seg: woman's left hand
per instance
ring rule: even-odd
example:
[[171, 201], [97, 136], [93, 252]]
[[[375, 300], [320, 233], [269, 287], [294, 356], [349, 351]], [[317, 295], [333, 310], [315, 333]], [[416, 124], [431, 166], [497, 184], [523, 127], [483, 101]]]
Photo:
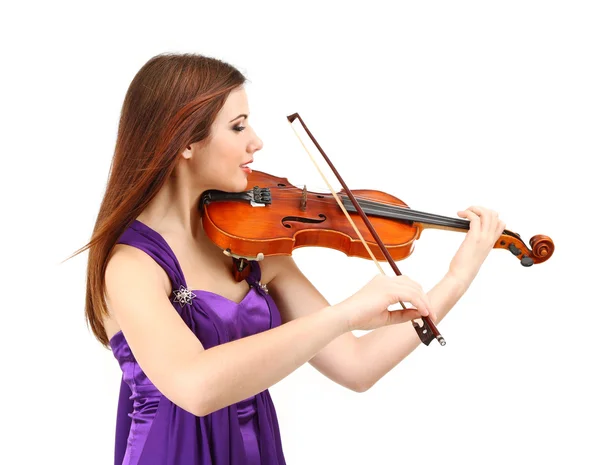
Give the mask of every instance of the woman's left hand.
[[470, 283], [474, 278], [482, 264], [485, 260], [505, 228], [505, 223], [498, 218], [498, 213], [492, 210], [476, 206], [472, 206], [465, 210], [457, 212], [458, 216], [470, 220], [469, 230], [465, 239], [451, 262], [449, 269], [450, 273]]

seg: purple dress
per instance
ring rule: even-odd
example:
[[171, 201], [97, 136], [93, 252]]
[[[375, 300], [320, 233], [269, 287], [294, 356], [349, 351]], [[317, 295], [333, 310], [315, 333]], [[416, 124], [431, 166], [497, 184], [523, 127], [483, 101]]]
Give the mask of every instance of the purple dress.
[[[123, 372], [117, 414], [115, 452], [115, 465], [281, 465], [285, 464], [276, 412], [269, 391], [265, 390], [242, 401], [201, 417], [196, 416], [180, 408], [159, 392], [138, 365], [121, 331], [111, 338], [109, 344]], [[220, 295], [204, 290], [187, 290], [187, 286], [180, 266], [172, 250], [160, 234], [138, 220], [134, 221], [117, 241], [141, 249], [153, 258], [168, 274], [174, 292], [171, 300], [175, 309], [206, 349], [270, 329], [281, 325], [281, 317], [274, 301], [260, 285], [261, 270], [257, 262], [250, 262], [251, 272], [247, 280], [251, 289], [239, 304]]]

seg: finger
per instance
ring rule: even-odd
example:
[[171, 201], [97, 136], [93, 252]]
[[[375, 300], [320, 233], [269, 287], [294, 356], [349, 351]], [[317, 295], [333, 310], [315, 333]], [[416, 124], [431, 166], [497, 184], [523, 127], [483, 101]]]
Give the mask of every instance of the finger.
[[492, 210], [487, 210], [487, 212], [489, 220], [488, 225], [486, 229], [486, 233], [490, 235], [495, 234], [495, 232], [498, 226], [498, 214], [496, 211]]
[[435, 312], [431, 312], [430, 310], [429, 318], [433, 321], [431, 322], [436, 323], [437, 321], [437, 317]]
[[478, 215], [477, 215], [473, 212], [469, 210], [463, 210], [457, 212], [458, 216], [462, 217], [463, 218], [467, 218], [471, 220], [477, 218], [475, 219], [479, 219]]
[[405, 300], [410, 303], [418, 311], [420, 315], [425, 316], [429, 315], [429, 306], [427, 301], [424, 297], [417, 293], [410, 297]]
[[469, 207], [468, 209], [458, 212], [460, 214], [461, 212], [463, 217], [475, 218], [479, 219], [479, 215], [472, 209], [477, 207]]
[[[397, 288], [393, 291], [396, 296], [403, 296], [401, 300], [403, 302], [409, 302], [418, 308], [422, 308], [429, 312], [429, 301], [427, 295], [419, 284], [415, 282], [410, 282], [406, 279], [399, 282], [396, 280]], [[416, 304], [416, 302], [421, 302], [420, 304]]]
[[493, 226], [490, 231], [491, 233], [495, 233], [498, 228], [500, 221], [498, 212], [494, 211], [492, 211]]
[[388, 324], [395, 324], [404, 323], [408, 321], [419, 319], [422, 317], [419, 312], [413, 309], [408, 309], [406, 310], [396, 310], [388, 311]]
[[490, 220], [488, 211], [482, 207], [478, 206], [473, 206], [469, 209], [478, 215], [480, 219], [481, 225], [481, 229], [484, 233], [487, 230]]
[[490, 234], [494, 232], [496, 227], [496, 222], [494, 218], [494, 211], [493, 211], [489, 209], [482, 209], [482, 213], [485, 219], [485, 228], [482, 227], [486, 234]]
[[464, 215], [469, 221], [470, 222], [469, 229], [473, 231], [478, 234], [481, 232], [481, 224], [479, 216], [473, 212], [469, 210], [468, 210], [463, 211], [458, 213], [463, 213]]
[[417, 297], [419, 299], [423, 302], [426, 309], [430, 312], [431, 312], [431, 305], [430, 300], [428, 294], [421, 290], [418, 294]]
[[499, 219], [499, 215], [497, 211], [489, 209], [484, 209], [484, 211], [488, 214], [486, 215], [489, 220], [487, 224], [486, 233], [493, 234], [494, 234], [498, 226]]
[[390, 304], [391, 306], [396, 302], [400, 302], [404, 307], [404, 303], [408, 303], [412, 305], [412, 308], [417, 310], [421, 314], [425, 316], [429, 313], [429, 303], [427, 297], [422, 291], [406, 287], [402, 287], [404, 288], [399, 289], [393, 294], [395, 302]]
[[497, 238], [499, 237], [504, 233], [506, 225], [502, 220], [499, 220], [495, 233]]

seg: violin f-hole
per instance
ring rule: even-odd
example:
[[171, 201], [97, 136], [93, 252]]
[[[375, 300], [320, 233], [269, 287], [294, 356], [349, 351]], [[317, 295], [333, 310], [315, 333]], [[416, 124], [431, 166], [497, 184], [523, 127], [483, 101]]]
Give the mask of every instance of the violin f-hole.
[[323, 214], [318, 214], [319, 219], [302, 217], [294, 216], [287, 216], [282, 219], [283, 226], [287, 228], [291, 228], [293, 226], [289, 222], [312, 223], [320, 223], [324, 222], [328, 218]]

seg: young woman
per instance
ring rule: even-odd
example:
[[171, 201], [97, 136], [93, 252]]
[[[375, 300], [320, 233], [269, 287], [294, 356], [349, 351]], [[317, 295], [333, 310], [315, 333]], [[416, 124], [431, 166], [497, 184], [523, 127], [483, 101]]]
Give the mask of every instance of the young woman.
[[[244, 87], [245, 78], [237, 69], [219, 60], [192, 54], [163, 54], [150, 59], [135, 76], [125, 97], [110, 175], [91, 241], [77, 253], [89, 249], [86, 302], [86, 316], [96, 338], [111, 349], [123, 372], [117, 419], [115, 464], [216, 464], [285, 464], [276, 414], [268, 388], [307, 362], [333, 381], [360, 393], [368, 389], [421, 343], [411, 324], [399, 324], [426, 315], [439, 322], [466, 291], [505, 226], [494, 211], [473, 206], [458, 215], [470, 220], [470, 229], [443, 279], [428, 294], [411, 278], [377, 276], [341, 303], [331, 306], [304, 276], [289, 256], [274, 256], [250, 264], [251, 272], [244, 282], [234, 281], [230, 259], [204, 235], [198, 201], [207, 188], [235, 192], [246, 190], [250, 164], [263, 144], [248, 122], [250, 112]], [[400, 301], [411, 303], [413, 308], [389, 312], [388, 307]], [[374, 330], [358, 339], [351, 330]]]

